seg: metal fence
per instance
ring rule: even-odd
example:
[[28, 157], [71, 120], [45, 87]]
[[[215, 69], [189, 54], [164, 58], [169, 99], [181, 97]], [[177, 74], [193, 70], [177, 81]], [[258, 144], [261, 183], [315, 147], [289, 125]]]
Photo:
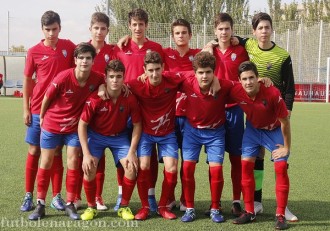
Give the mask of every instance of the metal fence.
[[[274, 22], [274, 31], [272, 39], [275, 43], [289, 52], [292, 58], [296, 83], [315, 83], [326, 84], [326, 63], [327, 59], [330, 55], [330, 23], [324, 23], [312, 24], [301, 22]], [[0, 73], [5, 73], [5, 79], [15, 79], [22, 78], [25, 60], [21, 53], [11, 53], [6, 51], [2, 53], [0, 51]], [[148, 26], [147, 35], [150, 39], [160, 43], [165, 47], [174, 47], [175, 45], [171, 38], [170, 23], [154, 23], [150, 22]], [[205, 22], [204, 25], [192, 25], [193, 36], [190, 43], [191, 48], [201, 48], [209, 41], [214, 38], [213, 25], [207, 25]], [[120, 37], [129, 33], [126, 21], [120, 21], [111, 24], [111, 33], [109, 37], [110, 42], [116, 43]], [[252, 30], [250, 24], [236, 24], [234, 27], [235, 34], [245, 37], [252, 37]]]

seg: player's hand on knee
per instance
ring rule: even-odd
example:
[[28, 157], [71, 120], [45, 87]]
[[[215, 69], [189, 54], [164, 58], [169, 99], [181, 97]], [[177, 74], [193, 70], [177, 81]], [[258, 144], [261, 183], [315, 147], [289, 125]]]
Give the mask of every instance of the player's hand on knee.
[[289, 155], [289, 153], [290, 153], [288, 148], [280, 144], [275, 145], [279, 148], [277, 149], [275, 149], [272, 153], [272, 158], [276, 160], [277, 159], [285, 157]]

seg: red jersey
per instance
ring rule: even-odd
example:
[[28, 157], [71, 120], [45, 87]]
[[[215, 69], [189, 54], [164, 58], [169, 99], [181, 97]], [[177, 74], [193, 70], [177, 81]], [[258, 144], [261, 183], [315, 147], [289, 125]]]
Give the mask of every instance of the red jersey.
[[[249, 60], [249, 58], [248, 54], [243, 46], [239, 45], [235, 46], [229, 46], [225, 52], [226, 53], [222, 53], [216, 46], [213, 50], [213, 53], [216, 59], [216, 64], [215, 75], [219, 77], [217, 78], [222, 78], [233, 81], [239, 81], [238, 68], [241, 63]], [[226, 107], [227, 108], [237, 105], [238, 104], [227, 104]]]
[[140, 104], [143, 121], [143, 131], [144, 133], [156, 136], [163, 136], [168, 134], [174, 131], [175, 121], [175, 104], [176, 94], [179, 88], [180, 83], [185, 79], [178, 74], [170, 73], [164, 73], [162, 77], [162, 81], [160, 85], [156, 86], [151, 86], [147, 78], [146, 83], [142, 83], [136, 79], [132, 80], [128, 83], [132, 91], [138, 98]]
[[57, 134], [67, 134], [77, 132], [77, 127], [79, 120], [84, 104], [89, 96], [94, 90], [98, 89], [99, 85], [104, 83], [104, 79], [103, 75], [93, 71], [91, 71], [90, 75], [83, 87], [80, 87], [74, 73], [75, 68], [71, 68], [60, 73], [55, 77], [49, 86], [46, 91], [46, 96], [52, 101], [46, 111], [43, 122], [42, 128], [49, 132]]
[[137, 79], [137, 77], [144, 73], [144, 68], [143, 70], [144, 62], [144, 58], [147, 52], [154, 51], [158, 52], [161, 56], [163, 59], [163, 50], [161, 45], [155, 42], [151, 41], [147, 39], [147, 40], [141, 48], [131, 39], [129, 39], [127, 46], [123, 47], [121, 51], [118, 47], [114, 47], [114, 59], [118, 59], [122, 61], [125, 67], [125, 81], [126, 83], [133, 79]]
[[87, 100], [80, 118], [87, 123], [92, 130], [102, 135], [107, 136], [117, 134], [122, 132], [126, 129], [127, 125], [127, 121], [131, 116], [132, 120], [132, 123], [137, 123], [141, 121], [141, 117], [140, 110], [137, 100], [135, 96], [131, 94], [127, 97], [123, 96], [124, 92], [119, 96], [115, 104], [110, 100], [102, 100], [97, 94], [97, 92], [94, 92], [91, 97]]
[[3, 76], [4, 75], [0, 74], [0, 84], [3, 84]]
[[229, 97], [230, 91], [234, 84], [232, 81], [221, 79], [219, 80], [221, 87], [221, 89], [215, 97], [211, 95], [207, 94], [203, 94], [200, 90], [199, 84], [195, 76], [191, 76], [183, 83], [182, 87], [182, 91], [187, 95], [186, 106], [186, 116], [189, 122], [193, 127], [201, 129], [214, 129], [224, 124], [226, 120], [225, 109], [225, 105]]
[[48, 86], [54, 77], [60, 72], [69, 68], [74, 67], [74, 57], [73, 55], [76, 45], [69, 40], [59, 39], [56, 45], [56, 49], [44, 45], [44, 39], [39, 43], [28, 50], [24, 72], [25, 76], [32, 78], [34, 72], [36, 76], [36, 83], [30, 100], [31, 114], [40, 114], [41, 104], [46, 90]]
[[[189, 50], [185, 55], [181, 57], [178, 51], [174, 49], [170, 48], [165, 48], [167, 49], [163, 49], [164, 53], [164, 60], [165, 66], [164, 70], [174, 72], [189, 71], [193, 71], [192, 61], [193, 61], [195, 55], [201, 51], [200, 49], [189, 49]], [[186, 107], [185, 104], [185, 99], [188, 97], [183, 93], [179, 92], [177, 93], [176, 104], [176, 116], [185, 116]]]
[[[110, 45], [104, 42], [104, 46], [101, 49], [97, 54], [94, 59], [94, 63], [92, 67], [92, 70], [98, 72], [99, 72], [104, 75], [105, 75], [105, 69], [107, 65], [111, 60], [113, 56], [113, 52], [114, 46], [112, 45]], [[88, 42], [91, 43], [91, 40]]]
[[234, 87], [231, 92], [231, 98], [238, 103], [246, 115], [246, 119], [256, 128], [261, 129], [272, 130], [280, 125], [278, 118], [284, 118], [288, 116], [288, 113], [285, 102], [284, 102], [278, 89], [273, 86], [269, 87], [265, 87], [264, 84], [260, 84], [259, 92], [257, 94], [254, 100], [249, 97], [241, 85], [242, 84], [237, 83]]

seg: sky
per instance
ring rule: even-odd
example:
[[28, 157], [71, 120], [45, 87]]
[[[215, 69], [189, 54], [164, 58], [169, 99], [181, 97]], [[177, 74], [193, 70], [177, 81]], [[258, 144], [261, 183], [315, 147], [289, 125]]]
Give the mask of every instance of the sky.
[[[90, 17], [95, 10], [95, 7], [105, 1], [103, 0], [24, 0], [6, 0], [1, 4], [0, 13], [0, 51], [7, 51], [8, 44], [10, 48], [12, 45], [17, 46], [23, 45], [26, 49], [38, 43], [43, 37], [40, 20], [43, 13], [48, 10], [52, 10], [59, 13], [62, 23], [62, 29], [60, 35], [61, 38], [68, 38], [75, 43], [86, 41], [90, 39], [89, 27]], [[267, 0], [249, 0], [251, 12], [258, 11], [266, 11], [268, 8]], [[293, 2], [293, 0], [282, 0], [282, 3], [288, 3]], [[8, 20], [9, 22], [9, 31], [8, 28]], [[9, 13], [9, 21], [8, 18], [8, 11]]]

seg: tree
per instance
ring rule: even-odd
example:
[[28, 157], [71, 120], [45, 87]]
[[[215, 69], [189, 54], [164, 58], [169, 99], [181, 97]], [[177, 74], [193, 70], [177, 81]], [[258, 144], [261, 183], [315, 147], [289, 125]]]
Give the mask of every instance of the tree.
[[10, 49], [10, 52], [26, 52], [26, 50], [24, 46], [25, 45], [14, 46], [13, 44]]
[[168, 0], [164, 1], [154, 0], [105, 0], [97, 9], [104, 12], [106, 9], [106, 1], [109, 1], [109, 11], [111, 18], [121, 21], [122, 20], [127, 21], [127, 16], [129, 11], [134, 8], [141, 8], [147, 11], [149, 15], [149, 22], [168, 23], [177, 18], [183, 18], [194, 24], [203, 24], [205, 18], [207, 23], [213, 22], [213, 17], [218, 13], [225, 10], [233, 16], [233, 18], [236, 22], [240, 22], [247, 18], [248, 6], [248, 0], [184, 0], [180, 1], [174, 0]]

